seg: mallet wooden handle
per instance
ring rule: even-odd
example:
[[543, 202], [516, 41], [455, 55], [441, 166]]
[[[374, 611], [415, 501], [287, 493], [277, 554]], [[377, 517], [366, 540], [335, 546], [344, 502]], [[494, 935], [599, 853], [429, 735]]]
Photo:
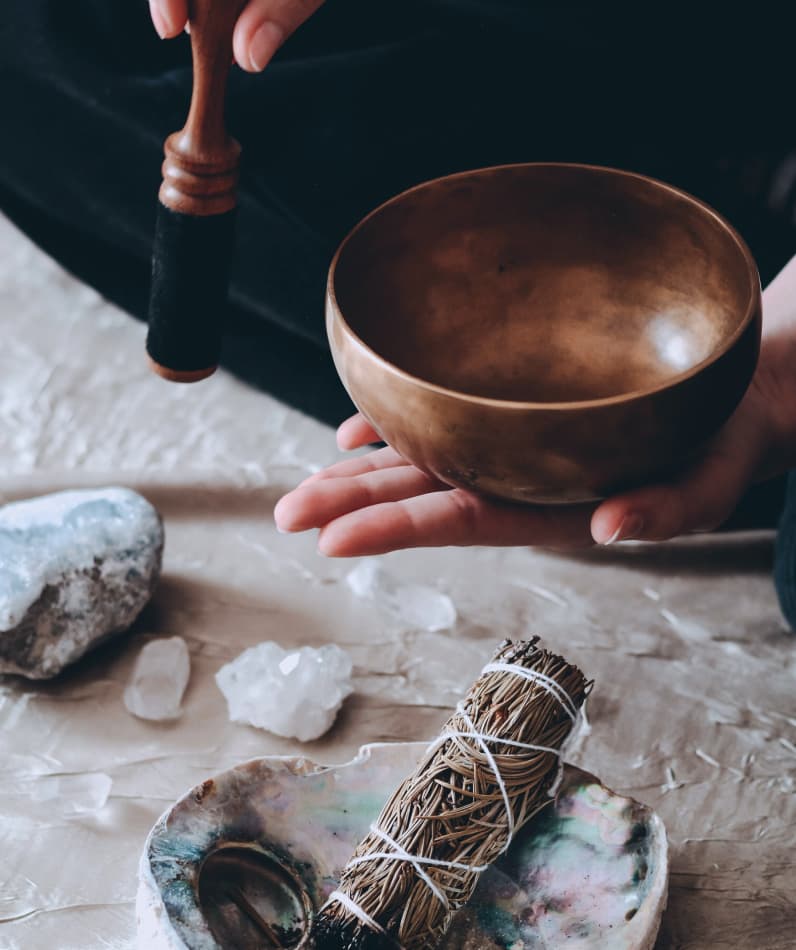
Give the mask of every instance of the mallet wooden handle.
[[154, 238], [147, 349], [152, 369], [167, 380], [186, 383], [205, 379], [215, 371], [220, 354], [234, 239], [234, 216], [241, 146], [228, 134], [225, 124], [225, 95], [232, 58], [232, 40], [235, 24], [247, 0], [188, 0], [193, 60], [193, 88], [189, 114], [184, 128], [166, 139], [160, 200]]
[[178, 213], [199, 216], [220, 214], [235, 208], [240, 146], [227, 132], [224, 119], [226, 86], [232, 58], [232, 38], [235, 24], [247, 0], [189, 0], [189, 17], [193, 62], [193, 90], [189, 114], [184, 128], [166, 139], [163, 181], [159, 194], [160, 202]]

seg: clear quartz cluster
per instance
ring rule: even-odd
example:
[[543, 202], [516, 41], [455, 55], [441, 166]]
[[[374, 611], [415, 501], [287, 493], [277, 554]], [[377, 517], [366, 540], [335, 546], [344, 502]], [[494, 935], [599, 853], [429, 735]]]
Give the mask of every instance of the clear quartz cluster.
[[227, 701], [231, 720], [250, 724], [284, 737], [294, 737], [301, 741], [309, 741], [320, 737], [331, 727], [344, 700], [354, 690], [351, 682], [352, 662], [348, 654], [338, 646], [330, 644], [317, 648], [284, 649], [276, 642], [265, 642], [248, 649], [217, 672], [216, 681]]

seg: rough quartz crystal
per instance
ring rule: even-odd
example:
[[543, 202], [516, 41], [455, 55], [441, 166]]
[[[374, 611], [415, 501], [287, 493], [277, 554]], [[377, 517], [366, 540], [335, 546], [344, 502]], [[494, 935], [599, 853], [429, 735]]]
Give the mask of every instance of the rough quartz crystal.
[[190, 658], [186, 642], [180, 636], [153, 640], [145, 645], [139, 654], [124, 694], [124, 701], [128, 711], [139, 718], [151, 720], [168, 720], [178, 718], [181, 712], [181, 701], [190, 676]]
[[264, 642], [245, 651], [216, 674], [216, 682], [228, 701], [230, 720], [248, 723], [281, 736], [307, 741], [321, 737], [331, 726], [344, 700], [354, 690], [351, 683], [352, 661], [344, 650], [331, 644], [317, 648], [284, 649], [275, 642]]
[[457, 618], [456, 608], [450, 597], [433, 587], [415, 583], [400, 583], [381, 567], [375, 559], [363, 559], [346, 577], [348, 587], [359, 597], [373, 600], [383, 606], [409, 628], [432, 632], [450, 629], [455, 625]]
[[0, 673], [15, 673], [34, 679], [51, 678], [101, 641], [130, 626], [151, 597], [160, 573], [164, 537], [161, 519], [152, 505], [136, 492], [122, 488], [60, 492], [0, 507]]

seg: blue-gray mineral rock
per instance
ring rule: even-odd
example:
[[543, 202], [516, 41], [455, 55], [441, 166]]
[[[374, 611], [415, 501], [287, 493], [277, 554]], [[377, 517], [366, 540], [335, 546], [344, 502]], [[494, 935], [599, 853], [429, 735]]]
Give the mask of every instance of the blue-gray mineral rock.
[[104, 639], [129, 627], [149, 600], [160, 575], [164, 536], [161, 518], [153, 506], [140, 495], [128, 489], [114, 487], [98, 490], [65, 491], [0, 507], [0, 671], [37, 679], [52, 677]]

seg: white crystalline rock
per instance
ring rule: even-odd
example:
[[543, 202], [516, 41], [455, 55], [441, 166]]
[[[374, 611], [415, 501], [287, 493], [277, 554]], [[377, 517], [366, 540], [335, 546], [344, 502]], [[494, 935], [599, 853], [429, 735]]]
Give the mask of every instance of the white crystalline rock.
[[128, 711], [139, 718], [151, 720], [168, 720], [178, 718], [181, 712], [181, 701], [189, 679], [190, 671], [190, 658], [186, 642], [180, 637], [153, 640], [145, 645], [138, 656], [124, 695], [124, 701]]
[[329, 644], [318, 648], [306, 647], [285, 650], [275, 642], [264, 642], [245, 651], [216, 673], [216, 682], [228, 702], [230, 720], [250, 724], [284, 737], [294, 737], [304, 742], [319, 738], [331, 727], [344, 700], [354, 690], [351, 682], [352, 662], [348, 654], [336, 645]]
[[60, 492], [0, 507], [0, 672], [16, 673], [32, 678], [51, 677], [103, 639], [129, 627], [151, 597], [160, 573], [164, 535], [160, 515], [146, 499], [127, 488]]
[[373, 600], [381, 604], [410, 628], [432, 632], [450, 629], [456, 624], [457, 611], [450, 597], [433, 587], [414, 583], [402, 584], [397, 581], [374, 559], [367, 559], [360, 562], [346, 577], [349, 588], [359, 597]]

